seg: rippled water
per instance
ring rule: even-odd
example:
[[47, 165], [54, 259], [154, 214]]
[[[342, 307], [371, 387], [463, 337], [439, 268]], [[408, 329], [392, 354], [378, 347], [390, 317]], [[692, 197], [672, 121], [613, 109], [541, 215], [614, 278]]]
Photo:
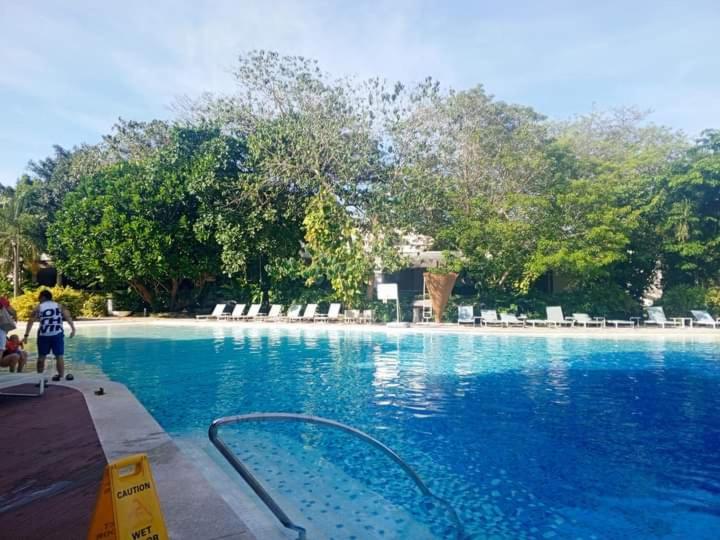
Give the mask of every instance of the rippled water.
[[[453, 501], [470, 536], [477, 538], [717, 538], [720, 530], [720, 343], [549, 338], [345, 330], [341, 328], [261, 328], [252, 324], [221, 328], [210, 325], [201, 327], [136, 326], [87, 328], [69, 344], [75, 372], [99, 370], [130, 388], [166, 430], [175, 435], [204, 437], [209, 423], [218, 416], [258, 411], [304, 412], [337, 420], [361, 428], [390, 446], [413, 465], [434, 491]], [[388, 462], [369, 457], [370, 475], [351, 444], [307, 433], [253, 432], [253, 447], [243, 446], [246, 459], [254, 459], [268, 441], [285, 441], [265, 454], [286, 462], [305, 450], [333, 476], [347, 475], [363, 483], [346, 490], [348, 499], [371, 500], [362, 490], [368, 486], [386, 502], [407, 503], [405, 488], [398, 490], [387, 480], [396, 474]], [[297, 493], [305, 485], [319, 485], [322, 477], [277, 488], [311, 515], [322, 499]], [[357, 514], [377, 515], [370, 501]], [[337, 538], [365, 537], [345, 533], [338, 522]], [[355, 519], [357, 527], [369, 525], [365, 516]], [[379, 537], [392, 537], [393, 527], [387, 527]], [[402, 527], [406, 516], [392, 518]]]

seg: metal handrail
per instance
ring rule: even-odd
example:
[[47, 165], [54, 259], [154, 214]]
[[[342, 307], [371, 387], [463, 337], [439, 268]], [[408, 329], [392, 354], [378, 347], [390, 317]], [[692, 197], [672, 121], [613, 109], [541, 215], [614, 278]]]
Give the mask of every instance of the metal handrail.
[[293, 522], [254, 476], [218, 435], [218, 428], [223, 425], [260, 421], [283, 421], [311, 423], [335, 428], [355, 436], [377, 448], [401, 467], [406, 474], [411, 478], [423, 495], [432, 498], [448, 510], [456, 529], [456, 539], [463, 539], [463, 528], [455, 509], [445, 500], [433, 494], [418, 475], [400, 456], [387, 446], [369, 435], [357, 429], [335, 421], [316, 416], [292, 413], [252, 413], [218, 418], [212, 422], [208, 432], [209, 438], [213, 444], [273, 513], [283, 526], [298, 533], [298, 540], [303, 540], [307, 537], [305, 528]]

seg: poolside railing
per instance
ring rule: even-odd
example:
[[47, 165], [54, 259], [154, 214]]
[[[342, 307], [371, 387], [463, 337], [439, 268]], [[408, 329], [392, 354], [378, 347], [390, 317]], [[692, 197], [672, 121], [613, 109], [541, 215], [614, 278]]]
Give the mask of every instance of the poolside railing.
[[271, 511], [284, 527], [297, 532], [299, 540], [306, 540], [306, 529], [292, 521], [292, 520], [238, 457], [221, 438], [218, 431], [221, 426], [242, 423], [268, 421], [277, 422], [295, 422], [315, 424], [334, 428], [354, 436], [376, 448], [398, 465], [410, 478], [424, 496], [431, 498], [447, 510], [456, 531], [455, 538], [461, 540], [464, 536], [464, 529], [456, 511], [449, 502], [432, 493], [412, 467], [390, 448], [371, 436], [357, 429], [339, 422], [316, 416], [292, 413], [254, 413], [250, 414], [222, 417], [213, 421], [208, 431], [209, 438], [212, 443]]

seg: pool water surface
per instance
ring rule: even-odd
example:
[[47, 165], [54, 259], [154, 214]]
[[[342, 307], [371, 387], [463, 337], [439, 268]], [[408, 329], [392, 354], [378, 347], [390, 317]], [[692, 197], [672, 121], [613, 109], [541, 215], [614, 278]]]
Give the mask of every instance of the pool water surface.
[[[468, 538], [563, 538], [716, 539], [720, 530], [720, 342], [596, 339], [357, 330], [334, 327], [265, 328], [251, 323], [232, 326], [199, 326], [138, 325], [85, 327], [66, 347], [75, 374], [101, 373], [128, 386], [168, 433], [174, 436], [204, 438], [214, 417], [253, 412], [298, 412], [326, 417], [360, 428], [388, 445], [412, 465], [435, 493], [449, 500], [458, 511]], [[348, 522], [333, 524], [335, 538], [422, 537], [424, 533], [411, 533], [413, 516], [428, 523], [430, 536], [449, 536], [448, 525], [430, 511], [418, 517], [412, 488], [392, 464], [352, 441], [310, 429], [256, 426], [228, 434], [239, 453], [261, 471], [260, 477], [285, 501], [296, 506], [298, 519], [322, 520], [325, 508], [352, 515]], [[287, 475], [277, 472], [285, 466], [292, 470]], [[387, 505], [398, 507], [383, 514]]]

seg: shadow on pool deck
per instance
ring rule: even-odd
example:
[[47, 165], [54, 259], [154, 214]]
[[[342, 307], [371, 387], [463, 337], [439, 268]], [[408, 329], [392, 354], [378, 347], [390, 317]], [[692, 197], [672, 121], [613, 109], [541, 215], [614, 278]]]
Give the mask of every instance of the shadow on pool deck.
[[[84, 538], [87, 533], [106, 459], [83, 395], [78, 391], [67, 387], [51, 386], [41, 398], [0, 397], [0, 505], [0, 530], [4, 538], [34, 538], [53, 539]], [[30, 385], [16, 386], [18, 392], [22, 388]]]

